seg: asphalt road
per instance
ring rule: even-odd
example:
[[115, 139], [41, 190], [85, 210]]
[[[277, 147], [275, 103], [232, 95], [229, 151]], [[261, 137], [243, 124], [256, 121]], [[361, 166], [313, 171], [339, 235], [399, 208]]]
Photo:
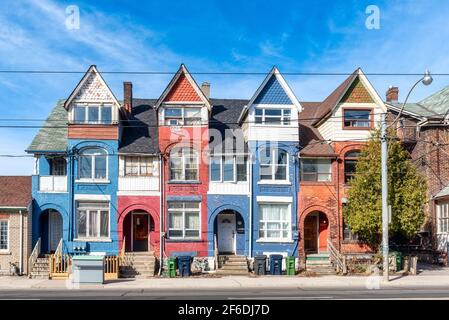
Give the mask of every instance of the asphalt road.
[[319, 288], [315, 289], [293, 288], [252, 289], [244, 288], [224, 290], [222, 289], [183, 289], [169, 290], [165, 289], [119, 290], [106, 289], [98, 290], [86, 290], [82, 289], [70, 290], [48, 290], [42, 289], [20, 290], [0, 290], [0, 300], [23, 299], [43, 300], [50, 299], [123, 299], [127, 300], [134, 299], [167, 300], [206, 300], [210, 299], [219, 300], [243, 300], [247, 299], [254, 300], [317, 300], [362, 299], [445, 299], [449, 300], [449, 286], [444, 288], [440, 287], [425, 287], [401, 289], [395, 289], [391, 288], [375, 290], [339, 288]]

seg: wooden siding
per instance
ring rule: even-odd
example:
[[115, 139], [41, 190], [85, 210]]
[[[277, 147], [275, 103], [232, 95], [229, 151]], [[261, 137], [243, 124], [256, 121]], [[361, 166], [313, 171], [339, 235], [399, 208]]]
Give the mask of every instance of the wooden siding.
[[68, 129], [68, 139], [95, 139], [114, 140], [118, 140], [119, 133], [118, 130], [118, 126], [112, 125], [91, 125], [93, 126], [85, 125], [70, 125]]

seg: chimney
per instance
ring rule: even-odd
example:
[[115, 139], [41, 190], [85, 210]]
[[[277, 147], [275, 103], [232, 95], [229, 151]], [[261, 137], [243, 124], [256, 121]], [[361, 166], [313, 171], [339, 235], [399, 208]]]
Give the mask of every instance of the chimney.
[[203, 82], [201, 86], [201, 89], [204, 94], [208, 100], [209, 98], [210, 100], [210, 83], [207, 82]]
[[132, 83], [130, 82], [125, 82], [123, 83], [124, 93], [124, 109], [130, 114], [132, 111]]
[[386, 102], [398, 102], [398, 97], [399, 91], [398, 87], [389, 86], [389, 87], [386, 93]]

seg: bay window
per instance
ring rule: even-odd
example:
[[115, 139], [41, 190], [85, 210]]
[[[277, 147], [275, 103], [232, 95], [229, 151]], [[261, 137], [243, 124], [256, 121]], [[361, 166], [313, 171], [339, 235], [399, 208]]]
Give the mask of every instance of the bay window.
[[200, 238], [200, 202], [178, 202], [172, 201], [168, 203], [168, 237], [172, 239], [196, 239]]
[[77, 202], [77, 238], [81, 239], [86, 238], [95, 238], [99, 239], [104, 238], [109, 238], [109, 202]]
[[291, 239], [291, 223], [290, 204], [277, 204], [259, 203], [259, 239], [263, 240], [288, 241]]
[[437, 205], [437, 232], [440, 233], [449, 233], [449, 204], [448, 200], [443, 202], [439, 202]]
[[78, 104], [80, 105], [75, 105], [73, 110], [74, 116], [74, 123], [79, 124], [112, 124], [112, 105], [104, 104]]
[[124, 172], [125, 176], [157, 176], [159, 175], [157, 166], [157, 162], [155, 162], [153, 157], [141, 156], [124, 156]]
[[280, 149], [272, 148], [266, 148], [260, 151], [260, 180], [275, 181], [287, 181], [288, 179], [287, 175], [288, 161], [288, 155], [286, 151]]
[[107, 171], [108, 162], [107, 155], [106, 151], [100, 148], [88, 148], [81, 151], [79, 157], [79, 178], [89, 180], [103, 180], [107, 179]]
[[283, 109], [263, 108], [255, 108], [255, 124], [282, 125], [290, 125], [291, 117], [291, 109]]
[[9, 221], [7, 220], [0, 220], [0, 250], [4, 250], [5, 251], [9, 250]]
[[164, 120], [166, 125], [190, 125], [201, 124], [201, 107], [166, 107], [164, 110]]
[[210, 180], [213, 182], [232, 182], [247, 181], [247, 159], [245, 156], [227, 155], [222, 156], [212, 156], [210, 163]]
[[331, 181], [331, 159], [301, 159], [301, 181], [323, 182], [327, 182]]
[[170, 156], [170, 180], [175, 181], [198, 181], [198, 155], [196, 151], [190, 148], [176, 148], [171, 151]]

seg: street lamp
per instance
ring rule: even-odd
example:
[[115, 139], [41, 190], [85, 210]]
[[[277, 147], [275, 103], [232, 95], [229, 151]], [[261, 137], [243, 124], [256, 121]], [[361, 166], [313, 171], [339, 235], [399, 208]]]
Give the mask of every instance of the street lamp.
[[381, 125], [381, 167], [382, 189], [382, 240], [383, 262], [383, 276], [385, 281], [389, 281], [389, 265], [388, 261], [389, 249], [389, 242], [388, 229], [389, 225], [388, 202], [388, 181], [387, 172], [388, 174], [387, 166], [388, 152], [387, 133], [387, 129], [395, 123], [400, 117], [411, 93], [417, 85], [421, 82], [425, 85], [429, 85], [434, 81], [427, 69], [423, 76], [412, 86], [405, 99], [397, 116], [391, 124], [387, 125], [386, 120], [386, 114], [382, 114]]

